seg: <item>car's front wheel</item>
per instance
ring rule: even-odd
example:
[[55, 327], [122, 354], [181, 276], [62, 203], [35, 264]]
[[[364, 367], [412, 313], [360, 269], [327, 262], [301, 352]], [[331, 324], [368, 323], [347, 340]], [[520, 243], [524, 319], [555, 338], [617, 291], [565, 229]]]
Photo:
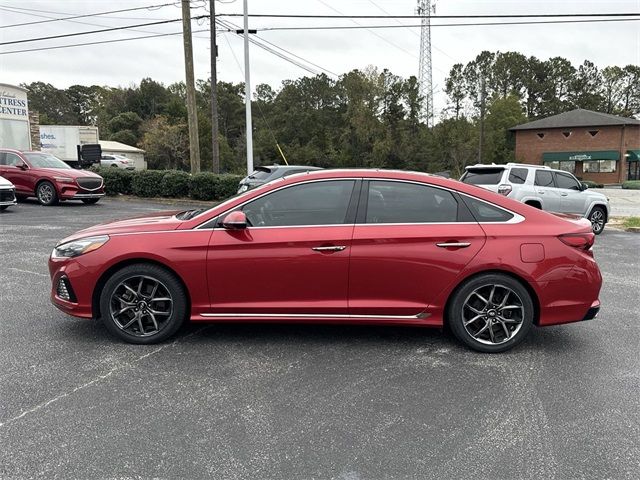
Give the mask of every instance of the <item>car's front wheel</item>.
[[589, 216], [589, 221], [591, 222], [592, 228], [594, 234], [599, 235], [604, 230], [606, 219], [606, 213], [603, 207], [596, 206], [592, 210]]
[[44, 181], [37, 185], [36, 193], [39, 203], [45, 206], [49, 206], [56, 205], [59, 200], [56, 190], [54, 186], [50, 181]]
[[531, 296], [523, 285], [515, 279], [507, 275], [491, 273], [479, 275], [467, 281], [455, 292], [449, 305], [448, 314], [449, 325], [454, 335], [465, 344], [475, 350], [488, 353], [496, 353], [506, 351], [520, 343], [527, 335], [533, 323], [534, 315], [534, 306]]
[[138, 344], [150, 344], [162, 341], [176, 333], [186, 320], [188, 311], [187, 295], [181, 283], [171, 272], [157, 265], [143, 264], [135, 264], [122, 268], [109, 278], [103, 288], [100, 299], [100, 309], [102, 320], [108, 330], [126, 342]]

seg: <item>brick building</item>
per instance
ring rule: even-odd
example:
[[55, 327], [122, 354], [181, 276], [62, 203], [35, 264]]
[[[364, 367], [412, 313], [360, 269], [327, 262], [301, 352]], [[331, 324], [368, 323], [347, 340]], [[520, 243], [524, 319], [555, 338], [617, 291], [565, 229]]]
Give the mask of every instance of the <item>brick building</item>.
[[605, 184], [619, 184], [628, 179], [640, 180], [640, 120], [616, 116], [583, 109], [574, 110], [517, 126], [510, 129], [515, 135], [515, 157], [518, 162], [533, 164], [543, 164], [571, 172], [579, 178]]

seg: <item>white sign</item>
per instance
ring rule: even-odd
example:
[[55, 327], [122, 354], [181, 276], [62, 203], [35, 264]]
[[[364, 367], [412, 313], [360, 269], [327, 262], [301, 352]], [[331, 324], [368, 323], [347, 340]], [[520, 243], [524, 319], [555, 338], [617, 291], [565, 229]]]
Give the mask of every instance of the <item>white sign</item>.
[[24, 90], [4, 84], [0, 84], [0, 119], [19, 120], [28, 121], [28, 109], [27, 94]]
[[593, 156], [584, 154], [579, 154], [577, 155], [569, 156], [569, 160], [580, 161], [591, 160]]

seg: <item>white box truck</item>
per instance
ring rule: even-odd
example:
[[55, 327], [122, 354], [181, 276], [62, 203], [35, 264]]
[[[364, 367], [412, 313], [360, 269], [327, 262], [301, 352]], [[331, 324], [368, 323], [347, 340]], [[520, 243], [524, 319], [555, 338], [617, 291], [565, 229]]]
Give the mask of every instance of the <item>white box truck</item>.
[[40, 131], [41, 151], [49, 153], [59, 158], [75, 168], [81, 168], [100, 162], [101, 154], [101, 148], [99, 142], [99, 137], [98, 128], [94, 126], [73, 126], [51, 125], [40, 125]]

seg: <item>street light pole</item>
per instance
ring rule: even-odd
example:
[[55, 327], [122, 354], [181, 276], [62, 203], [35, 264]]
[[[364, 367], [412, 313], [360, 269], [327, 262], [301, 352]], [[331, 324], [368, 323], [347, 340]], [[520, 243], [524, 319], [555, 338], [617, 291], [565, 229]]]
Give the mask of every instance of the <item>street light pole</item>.
[[212, 171], [217, 174], [220, 173], [220, 163], [219, 152], [218, 131], [219, 133], [218, 118], [217, 79], [217, 46], [216, 39], [215, 6], [215, 0], [210, 0], [210, 28], [211, 60], [211, 111], [212, 133]]
[[248, 9], [247, 0], [243, 0], [244, 10], [244, 55], [245, 77], [245, 96], [246, 118], [246, 138], [247, 160], [247, 169], [249, 175], [253, 172], [253, 151], [252, 128], [251, 101], [250, 71], [249, 56], [249, 46]]

